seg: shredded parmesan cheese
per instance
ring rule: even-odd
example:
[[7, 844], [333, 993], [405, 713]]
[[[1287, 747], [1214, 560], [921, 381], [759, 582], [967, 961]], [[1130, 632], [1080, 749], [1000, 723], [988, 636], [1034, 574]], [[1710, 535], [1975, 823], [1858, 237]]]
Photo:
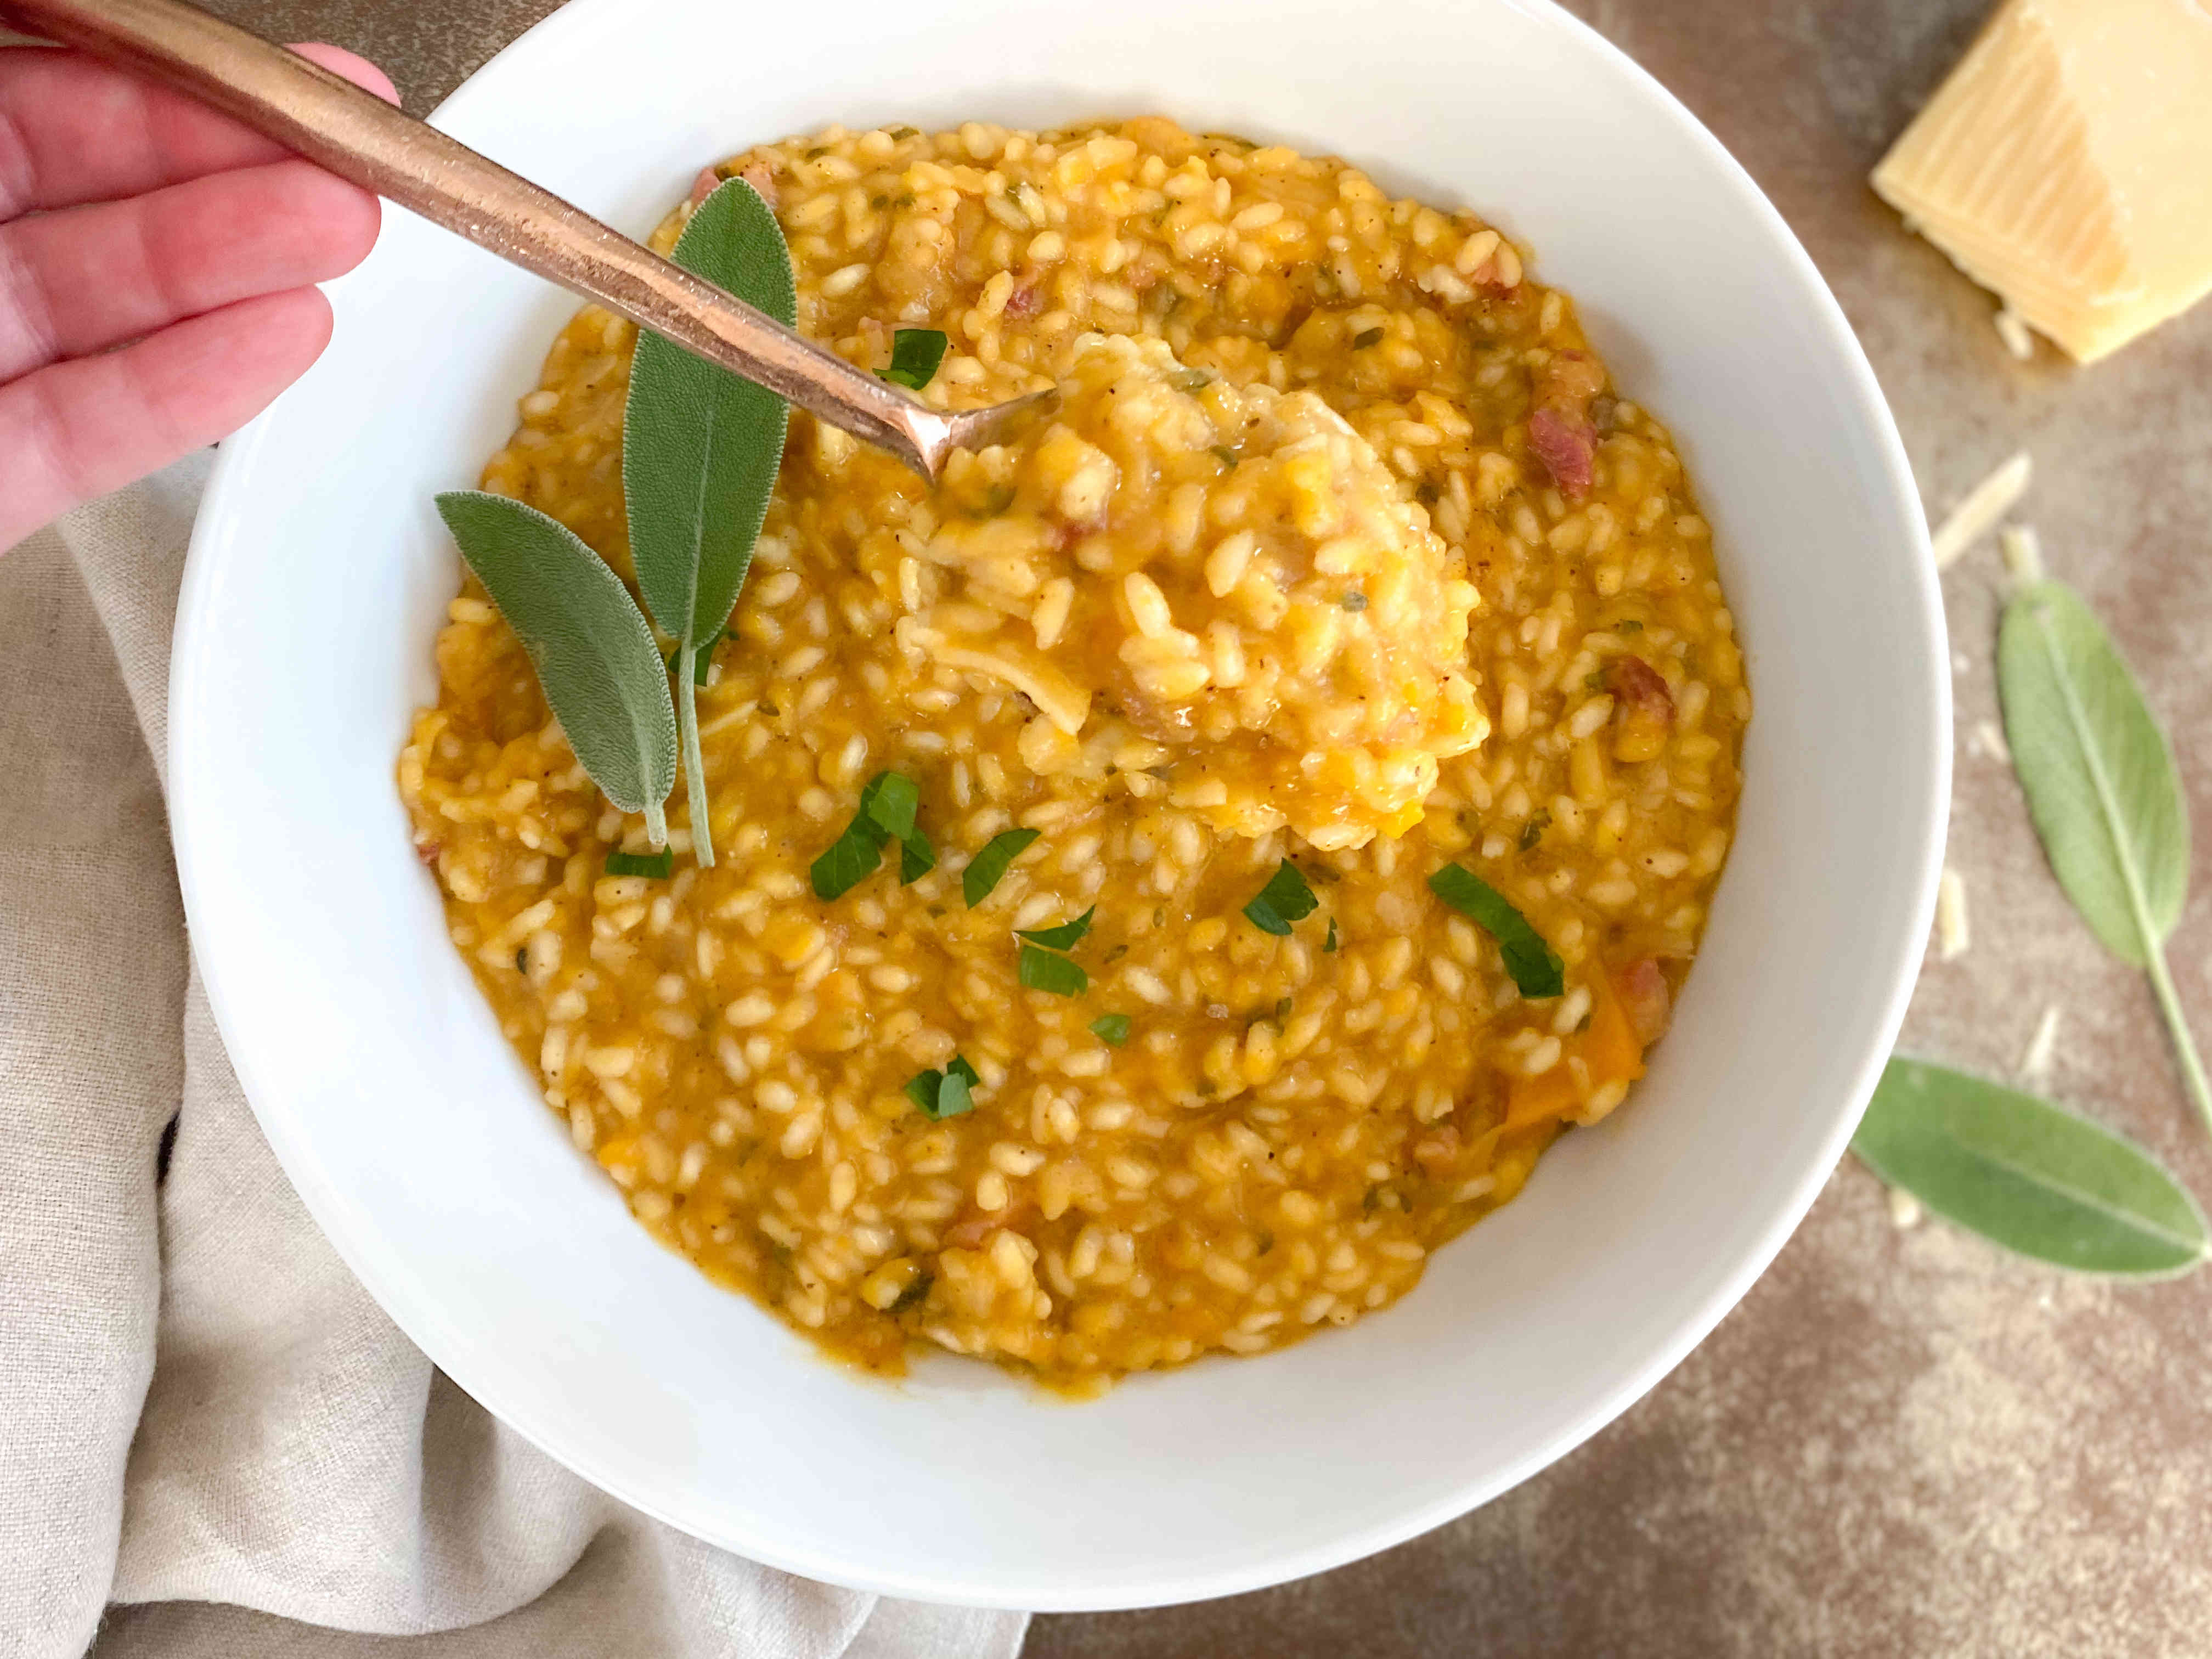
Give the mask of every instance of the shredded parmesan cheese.
[[1954, 869], [1945, 867], [1939, 883], [1936, 916], [1938, 958], [1948, 963], [1966, 953], [1970, 943], [1966, 889], [1963, 879]]
[[2032, 1037], [2021, 1065], [2020, 1076], [2023, 1084], [2038, 1087], [2046, 1085], [2051, 1072], [2061, 1015], [2059, 1006], [2052, 1005], [2046, 1008]]
[[2032, 477], [2032, 457], [2023, 450], [2006, 460], [1975, 486], [1933, 532], [1931, 541], [1937, 568], [1946, 568], [1970, 547], [1992, 530], [2024, 495]]
[[2032, 360], [2034, 351], [2033, 339], [2026, 320], [2008, 305], [1999, 309], [1994, 315], [1994, 325], [2010, 355], [2018, 361], [2026, 362]]
[[2002, 729], [1995, 720], [1983, 720], [1976, 724], [1970, 736], [1970, 748], [1975, 752], [2008, 765], [2012, 758], [2008, 742]]
[[1899, 1230], [1908, 1230], [1918, 1224], [1923, 1218], [1923, 1207], [1915, 1195], [1901, 1188], [1892, 1187], [1887, 1190], [1887, 1206], [1892, 1224]]
[[2000, 545], [2008, 571], [2017, 582], [2025, 585], [2042, 581], [2045, 573], [2039, 538], [2032, 527], [2026, 526], [2008, 526], [2000, 532]]

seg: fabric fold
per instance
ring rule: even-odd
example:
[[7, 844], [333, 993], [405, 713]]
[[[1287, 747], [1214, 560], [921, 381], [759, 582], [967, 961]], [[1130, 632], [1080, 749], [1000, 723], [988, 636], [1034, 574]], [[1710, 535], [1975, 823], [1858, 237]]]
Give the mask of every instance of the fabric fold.
[[[458, 1659], [642, 1654], [816, 1659], [1013, 1659], [1026, 1617], [902, 1603], [811, 1583], [732, 1556], [641, 1515], [581, 1480], [486, 1413], [416, 1351], [352, 1278], [291, 1189], [246, 1103], [188, 959], [161, 799], [169, 637], [204, 457], [195, 458], [0, 555], [0, 746], [20, 783], [0, 801], [0, 1659], [95, 1652], [100, 1655], [410, 1655]], [[156, 1184], [157, 1146], [175, 1118], [167, 1179]]]

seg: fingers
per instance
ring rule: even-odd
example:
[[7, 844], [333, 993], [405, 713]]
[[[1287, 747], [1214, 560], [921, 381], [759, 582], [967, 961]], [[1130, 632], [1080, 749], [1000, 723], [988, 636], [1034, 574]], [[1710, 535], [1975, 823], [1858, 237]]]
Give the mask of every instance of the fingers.
[[[0, 221], [34, 210], [129, 197], [216, 172], [272, 161], [287, 154], [281, 147], [177, 92], [148, 83], [74, 52], [39, 50], [0, 52]], [[336, 47], [314, 43], [295, 48], [301, 55], [396, 103], [391, 82], [373, 64]]]
[[313, 363], [328, 342], [332, 321], [327, 301], [311, 287], [251, 299], [174, 325], [119, 352], [52, 365], [0, 387], [0, 550], [72, 507], [114, 489], [231, 432], [258, 413]]
[[131, 199], [35, 215], [0, 226], [0, 381], [63, 358], [85, 355], [240, 300], [333, 278], [357, 264], [375, 241], [380, 210], [375, 198], [297, 159], [219, 173]]

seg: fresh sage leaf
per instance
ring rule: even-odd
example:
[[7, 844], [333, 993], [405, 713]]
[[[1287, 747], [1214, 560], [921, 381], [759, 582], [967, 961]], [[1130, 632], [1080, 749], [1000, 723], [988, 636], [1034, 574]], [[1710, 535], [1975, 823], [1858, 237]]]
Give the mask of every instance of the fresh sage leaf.
[[651, 854], [635, 854], [619, 850], [609, 852], [605, 863], [605, 873], [615, 876], [635, 876], [665, 880], [673, 873], [673, 852], [665, 848]]
[[2074, 592], [2057, 581], [2041, 580], [2022, 588], [2007, 605], [2000, 631], [1997, 668], [2006, 736], [2036, 830], [2061, 884], [2097, 936], [2112, 953], [2147, 971], [2169, 1029], [2191, 1096], [2209, 1125], [2212, 1125], [2212, 1090], [2181, 1010], [2163, 948], [2183, 908], [2188, 886], [2191, 840], [2186, 804], [2167, 740], [2130, 671], [2093, 613]]
[[1852, 1143], [1853, 1151], [1885, 1182], [1910, 1192], [1931, 1211], [2015, 1253], [2078, 1271], [2129, 1276], [2169, 1276], [2195, 1268], [2208, 1253], [2207, 1224], [2194, 1200], [2148, 1153], [2123, 1138], [2071, 1112], [2001, 1085], [1928, 1062], [1899, 1057], [1891, 1059]]
[[916, 820], [920, 796], [919, 785], [902, 774], [884, 772], [872, 779], [863, 793], [864, 811], [872, 823], [901, 845], [901, 885], [910, 884], [933, 868], [937, 860], [933, 847], [918, 829]]
[[1038, 945], [1061, 951], [1068, 951], [1082, 939], [1089, 931], [1096, 911], [1094, 905], [1073, 921], [1048, 928], [1018, 931], [1018, 937]]
[[1081, 967], [1066, 957], [1025, 942], [1020, 948], [1018, 976], [1021, 987], [1070, 998], [1082, 995], [1088, 989], [1089, 975]]
[[1039, 838], [1041, 831], [1024, 828], [1005, 830], [995, 836], [975, 855], [963, 873], [963, 890], [967, 906], [971, 908], [980, 904], [996, 886], [1018, 856]]
[[878, 373], [878, 378], [917, 392], [926, 387], [938, 373], [949, 343], [945, 332], [927, 329], [898, 329], [894, 331], [890, 365]]
[[1130, 1016], [1120, 1012], [1103, 1016], [1091, 1022], [1088, 1030], [1109, 1047], [1121, 1047], [1126, 1042], [1132, 1030], [1133, 1022]]
[[935, 1109], [926, 1113], [935, 1121], [966, 1113], [973, 1108], [971, 1085], [958, 1071], [949, 1067], [939, 1089]]
[[917, 830], [901, 839], [901, 885], [910, 885], [935, 867], [936, 854], [931, 843]]
[[[901, 883], [908, 885], [935, 866], [934, 849], [915, 825], [919, 787], [902, 775], [887, 771], [876, 774], [863, 787], [854, 815], [839, 837], [810, 867], [811, 883], [817, 896], [826, 902], [840, 897], [878, 867], [885, 844], [896, 839], [902, 845]], [[903, 824], [902, 833], [890, 827]]]
[[965, 1113], [973, 1109], [972, 1090], [981, 1083], [980, 1076], [964, 1058], [956, 1055], [945, 1069], [921, 1072], [905, 1085], [904, 1091], [929, 1120], [936, 1121]]
[[1293, 864], [1285, 859], [1259, 893], [1243, 907], [1243, 915], [1262, 931], [1276, 936], [1288, 936], [1292, 931], [1291, 924], [1313, 913], [1319, 902], [1309, 882]]
[[879, 832], [855, 819], [832, 845], [816, 859], [810, 867], [811, 884], [817, 897], [827, 902], [838, 899], [880, 866], [883, 844]]
[[809, 868], [811, 884], [817, 897], [828, 902], [840, 897], [878, 867], [889, 834], [874, 820], [875, 802], [890, 773], [876, 774], [863, 787], [854, 816], [835, 842]]
[[1500, 893], [1460, 865], [1448, 863], [1430, 877], [1429, 886], [1437, 896], [1489, 933], [1498, 944], [1506, 969], [1524, 998], [1544, 999], [1559, 996], [1564, 991], [1564, 963], [1521, 914]]
[[[722, 633], [745, 579], [780, 466], [787, 425], [787, 404], [777, 395], [645, 331], [638, 338], [623, 424], [623, 486], [633, 562], [646, 607], [664, 632], [678, 639], [677, 695], [695, 854], [702, 866], [714, 861], [696, 710], [696, 661]], [[674, 262], [789, 325], [796, 321], [795, 287], [788, 252], [774, 216], [750, 185], [735, 179], [720, 184], [696, 209], [672, 254]]]
[[475, 490], [438, 495], [435, 504], [465, 560], [519, 637], [577, 759], [608, 800], [623, 811], [642, 813], [654, 845], [666, 842], [664, 803], [674, 787], [678, 740], [666, 677], [650, 629], [619, 577], [578, 536], [550, 517], [511, 499]]
[[877, 775], [866, 795], [867, 816], [875, 825], [894, 839], [903, 840], [914, 832], [920, 797], [919, 785], [903, 775], [888, 772]]
[[2145, 966], [2180, 916], [2188, 884], [2191, 835], [2184, 798], [2166, 740], [2128, 668], [2088, 607], [2065, 586], [2048, 580], [2024, 589], [2007, 606], [2000, 632], [1998, 670], [2007, 737], [2035, 824], [2062, 885], [2107, 948], [2135, 966]]

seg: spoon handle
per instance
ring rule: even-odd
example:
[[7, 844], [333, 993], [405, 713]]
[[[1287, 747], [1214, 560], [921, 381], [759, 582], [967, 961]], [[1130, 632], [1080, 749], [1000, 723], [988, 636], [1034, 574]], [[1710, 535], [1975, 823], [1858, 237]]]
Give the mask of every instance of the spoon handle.
[[783, 397], [933, 477], [944, 450], [947, 420], [732, 295], [653, 253], [564, 201], [415, 118], [294, 53], [179, 0], [0, 0], [0, 15], [41, 35], [177, 88], [346, 179]]

